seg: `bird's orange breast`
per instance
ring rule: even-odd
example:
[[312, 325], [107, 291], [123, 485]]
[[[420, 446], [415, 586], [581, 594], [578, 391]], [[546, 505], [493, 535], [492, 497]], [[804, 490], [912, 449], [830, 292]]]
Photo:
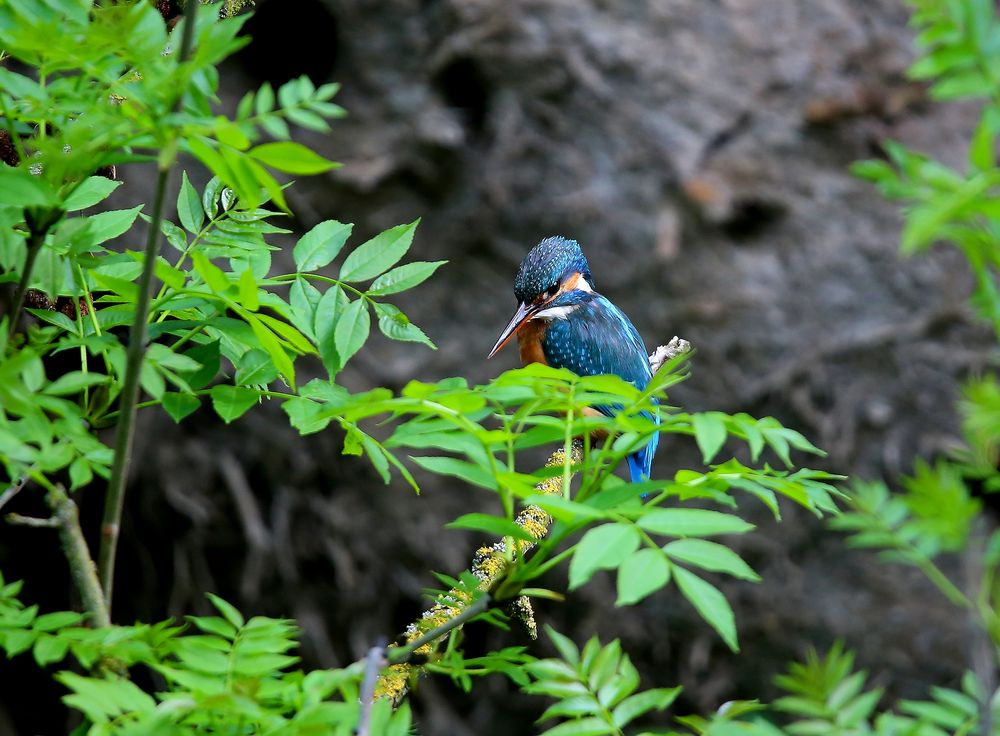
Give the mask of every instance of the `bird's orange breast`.
[[530, 320], [517, 331], [517, 336], [520, 358], [523, 366], [537, 362], [548, 366], [541, 344], [545, 326], [540, 320]]

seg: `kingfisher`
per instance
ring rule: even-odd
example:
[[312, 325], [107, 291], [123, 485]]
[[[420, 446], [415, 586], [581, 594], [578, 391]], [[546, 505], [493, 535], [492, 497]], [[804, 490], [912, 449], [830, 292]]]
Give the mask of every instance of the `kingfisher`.
[[[577, 241], [558, 236], [544, 238], [529, 252], [520, 265], [514, 284], [514, 293], [518, 303], [517, 310], [486, 358], [493, 358], [516, 334], [522, 365], [536, 362], [559, 368], [566, 368], [580, 376], [614, 374], [641, 390], [646, 388], [652, 375], [644, 342], [628, 317], [609, 300], [597, 292], [588, 263]], [[658, 434], [653, 434], [647, 444], [627, 457], [632, 483], [649, 479], [653, 457], [658, 443]], [[596, 411], [611, 417], [620, 406], [596, 406]], [[659, 415], [643, 412], [659, 425]]]

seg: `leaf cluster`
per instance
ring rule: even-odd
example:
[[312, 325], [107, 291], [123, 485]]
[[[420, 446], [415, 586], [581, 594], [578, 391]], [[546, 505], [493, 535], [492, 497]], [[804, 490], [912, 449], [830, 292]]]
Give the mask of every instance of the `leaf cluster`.
[[598, 736], [608, 734], [623, 735], [626, 725], [652, 711], [661, 711], [669, 706], [681, 692], [681, 688], [657, 688], [637, 692], [640, 682], [639, 674], [617, 640], [603, 647], [595, 636], [581, 650], [566, 637], [547, 626], [547, 632], [561, 657], [531, 661], [526, 668], [533, 681], [522, 688], [527, 692], [557, 698], [558, 702], [548, 708], [538, 720], [543, 721], [555, 718], [564, 719], [561, 723], [544, 731], [542, 736]]

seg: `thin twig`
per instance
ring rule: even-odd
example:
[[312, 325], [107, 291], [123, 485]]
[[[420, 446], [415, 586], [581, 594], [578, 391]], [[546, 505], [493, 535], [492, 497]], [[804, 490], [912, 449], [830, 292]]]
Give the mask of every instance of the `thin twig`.
[[26, 485], [28, 480], [28, 476], [23, 476], [10, 485], [0, 496], [0, 510], [21, 491]]
[[80, 594], [83, 607], [90, 615], [92, 623], [98, 627], [110, 627], [110, 618], [97, 575], [97, 570], [80, 526], [78, 508], [62, 485], [48, 485], [45, 501], [52, 513], [50, 518], [30, 517], [12, 513], [4, 517], [8, 523], [37, 528], [57, 528], [74, 584]]
[[53, 517], [43, 518], [25, 516], [15, 513], [10, 513], [5, 516], [5, 520], [10, 524], [14, 525], [38, 528], [55, 528], [59, 526], [59, 521]]
[[[169, 176], [173, 157], [159, 164], [153, 208], [144, 251], [143, 268], [138, 285], [138, 295], [128, 348], [125, 374], [119, 407], [120, 417], [116, 430], [114, 459], [105, 502], [99, 559], [100, 580], [108, 610], [111, 606], [116, 553], [124, 500], [124, 494], [133, 443], [134, 425], [139, 392], [140, 374], [145, 353], [146, 329], [151, 295], [150, 289], [161, 236], [160, 231]], [[185, 13], [183, 34], [179, 59], [181, 64], [188, 60], [192, 47], [199, 3], [190, 3]], [[183, 96], [183, 90], [179, 90], [174, 106], [175, 111], [179, 109]]]
[[357, 727], [355, 731], [356, 736], [369, 736], [372, 708], [375, 700], [374, 693], [379, 673], [388, 663], [385, 654], [386, 641], [384, 639], [370, 649], [366, 657], [365, 672], [360, 695], [361, 709]]

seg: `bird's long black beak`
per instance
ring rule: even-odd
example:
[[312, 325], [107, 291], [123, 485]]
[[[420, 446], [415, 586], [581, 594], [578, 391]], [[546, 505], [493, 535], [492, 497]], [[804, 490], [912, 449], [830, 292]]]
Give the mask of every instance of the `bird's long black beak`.
[[507, 326], [503, 331], [487, 357], [489, 359], [502, 349], [507, 342], [515, 335], [519, 328], [533, 316], [539, 309], [540, 305], [528, 305], [521, 303]]

